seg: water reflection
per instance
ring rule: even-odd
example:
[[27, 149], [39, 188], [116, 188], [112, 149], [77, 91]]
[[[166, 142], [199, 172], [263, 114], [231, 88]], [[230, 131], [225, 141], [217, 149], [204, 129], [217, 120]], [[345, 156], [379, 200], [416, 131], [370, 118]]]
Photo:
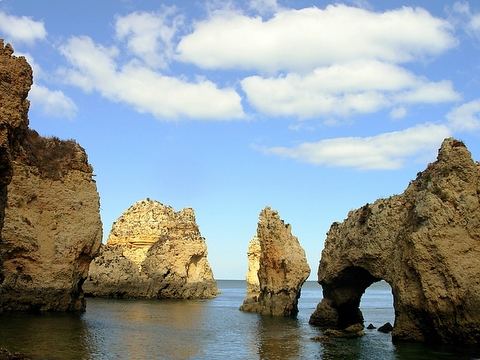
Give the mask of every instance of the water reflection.
[[[0, 345], [7, 348], [12, 351], [18, 351], [26, 354], [33, 359], [71, 360], [86, 359], [92, 359], [91, 352], [93, 344], [89, 343], [86, 324], [80, 315], [62, 314], [33, 315], [17, 313], [15, 314], [4, 314], [0, 315]], [[51, 349], [55, 349], [54, 353]]]
[[191, 301], [155, 301], [103, 300], [91, 299], [88, 304], [90, 310], [84, 315], [90, 331], [89, 341], [94, 343], [97, 351], [94, 355], [98, 358], [105, 358], [105, 354], [122, 354], [122, 358], [129, 359], [156, 359], [160, 358], [173, 359], [190, 359], [199, 353], [201, 339], [196, 331], [200, 326], [203, 319], [204, 306], [201, 302]]
[[292, 319], [278, 318], [266, 316], [260, 316], [257, 325], [258, 353], [260, 359], [270, 360], [279, 359], [298, 359], [300, 351], [300, 329], [297, 319]]

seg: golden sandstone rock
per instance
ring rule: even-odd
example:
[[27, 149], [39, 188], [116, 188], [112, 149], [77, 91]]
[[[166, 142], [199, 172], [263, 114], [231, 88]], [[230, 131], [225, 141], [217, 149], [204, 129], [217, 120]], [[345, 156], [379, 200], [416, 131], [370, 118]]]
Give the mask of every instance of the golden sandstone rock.
[[[251, 242], [249, 248], [249, 271], [247, 275], [247, 295], [240, 309], [245, 311], [277, 316], [288, 316], [295, 315], [298, 311], [297, 305], [300, 295], [301, 287], [310, 274], [310, 269], [307, 262], [304, 251], [301, 247], [296, 237], [292, 235], [290, 225], [284, 223], [280, 218], [277, 212], [267, 207], [260, 214], [256, 237]], [[257, 268], [258, 286], [254, 275]]]
[[83, 297], [82, 284], [87, 275], [90, 262], [98, 251], [101, 241], [102, 228], [99, 211], [99, 199], [91, 167], [88, 163], [85, 151], [74, 141], [64, 141], [54, 138], [42, 138], [35, 132], [27, 128], [28, 101], [26, 97], [32, 81], [30, 68], [25, 59], [13, 56], [11, 48], [0, 43], [0, 131], [7, 133], [8, 142], [1, 144], [1, 169], [8, 169], [10, 182], [5, 192], [6, 202], [0, 202], [0, 210], [4, 214], [0, 246], [0, 312], [14, 310], [43, 311], [51, 310], [66, 311], [84, 310], [85, 302]]
[[354, 324], [363, 323], [362, 315], [358, 307], [362, 294], [372, 283], [383, 279], [391, 285], [394, 299], [395, 321], [393, 332], [393, 339], [449, 343], [463, 343], [478, 344], [480, 340], [480, 248], [480, 177], [479, 166], [472, 158], [464, 144], [454, 139], [445, 139], [440, 149], [437, 161], [431, 164], [412, 181], [403, 194], [376, 201], [350, 213], [344, 222], [333, 224], [328, 232], [318, 271], [318, 279], [323, 288], [323, 299], [312, 316], [310, 322], [324, 327], [342, 329]]
[[201, 235], [197, 226], [193, 209], [188, 208], [177, 212], [157, 201], [147, 199], [136, 203], [126, 210], [113, 225], [107, 244], [102, 249], [100, 256], [95, 259], [91, 266], [88, 280], [84, 285], [86, 293], [92, 296], [140, 298], [208, 298], [216, 296], [217, 289], [215, 280], [207, 259], [207, 249], [205, 240]]

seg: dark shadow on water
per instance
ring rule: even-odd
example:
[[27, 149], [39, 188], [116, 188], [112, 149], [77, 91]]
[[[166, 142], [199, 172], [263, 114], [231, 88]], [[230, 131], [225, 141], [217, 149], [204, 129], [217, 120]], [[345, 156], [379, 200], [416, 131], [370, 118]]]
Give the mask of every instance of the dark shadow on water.
[[37, 315], [17, 313], [0, 315], [0, 346], [4, 347], [12, 351], [16, 351], [24, 353], [33, 359], [71, 360], [82, 359], [91, 359], [92, 349], [93, 344], [88, 341], [88, 331], [84, 320], [81, 315], [65, 314], [51, 314]]

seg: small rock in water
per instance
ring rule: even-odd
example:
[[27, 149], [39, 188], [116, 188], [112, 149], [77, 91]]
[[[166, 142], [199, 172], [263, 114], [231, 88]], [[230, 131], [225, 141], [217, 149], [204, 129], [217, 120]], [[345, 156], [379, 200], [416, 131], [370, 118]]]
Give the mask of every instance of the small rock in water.
[[373, 324], [369, 324], [367, 327], [367, 329], [372, 330], [372, 329], [376, 329], [376, 328]]
[[378, 331], [382, 332], [383, 333], [389, 333], [393, 330], [393, 326], [388, 322], [386, 323], [380, 327], [379, 326]]

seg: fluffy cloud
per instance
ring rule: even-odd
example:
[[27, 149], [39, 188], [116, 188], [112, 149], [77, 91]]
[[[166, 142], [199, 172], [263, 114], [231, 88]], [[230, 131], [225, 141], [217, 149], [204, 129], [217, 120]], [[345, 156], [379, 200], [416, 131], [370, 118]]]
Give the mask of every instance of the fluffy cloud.
[[479, 99], [461, 105], [461, 106], [455, 108], [447, 114], [447, 119], [450, 125], [454, 130], [461, 131], [465, 131], [476, 130], [480, 129], [480, 99]]
[[395, 63], [411, 61], [419, 57], [439, 54], [455, 45], [452, 26], [445, 20], [434, 17], [424, 9], [406, 7], [384, 12], [375, 12], [360, 8], [343, 5], [329, 5], [324, 9], [314, 8], [281, 10], [268, 20], [263, 20], [259, 17], [250, 17], [234, 11], [224, 11], [213, 14], [211, 18], [197, 23], [192, 33], [182, 38], [177, 47], [179, 59], [193, 63], [202, 68], [215, 69], [239, 68], [273, 72], [281, 70], [303, 72], [322, 66], [359, 60], [377, 60]]
[[41, 40], [45, 38], [47, 34], [43, 22], [33, 20], [32, 18], [24, 16], [19, 17], [8, 14], [0, 10], [0, 33], [4, 34], [6, 39], [30, 44], [37, 40]]
[[329, 66], [315, 69], [312, 73], [306, 75], [290, 74], [283, 76], [268, 78], [257, 76], [248, 77], [241, 81], [242, 88], [251, 104], [257, 109], [270, 115], [279, 116], [291, 116], [310, 117], [322, 115], [347, 116], [356, 113], [369, 113], [377, 111], [383, 108], [401, 104], [424, 103], [434, 103], [458, 100], [459, 96], [453, 89], [452, 85], [449, 81], [431, 82], [419, 77], [396, 65], [388, 64], [377, 61], [358, 61], [352, 63]]
[[34, 109], [39, 108], [44, 113], [49, 116], [63, 118], [73, 118], [77, 111], [77, 107], [73, 101], [61, 91], [57, 90], [52, 90], [44, 86], [33, 83], [29, 94], [29, 98]]
[[175, 14], [174, 8], [165, 8], [163, 12], [154, 13], [142, 12], [136, 12], [117, 18], [115, 25], [116, 35], [118, 39], [126, 41], [128, 49], [134, 54], [140, 58], [149, 66], [156, 68], [166, 68], [174, 53], [174, 37], [183, 21], [183, 17]]
[[179, 117], [186, 117], [194, 119], [226, 120], [234, 118], [241, 118], [243, 114], [240, 96], [231, 88], [220, 89], [212, 82], [205, 80], [200, 80], [196, 82], [189, 82], [176, 78], [163, 75], [137, 63], [130, 63], [119, 67], [115, 61], [119, 51], [115, 48], [108, 48], [95, 44], [89, 37], [72, 37], [60, 50], [70, 64], [71, 68], [64, 70], [63, 75], [68, 82], [79, 87], [88, 92], [97, 91], [103, 96], [113, 101], [122, 102], [132, 106], [139, 112], [148, 112], [160, 119], [175, 119]]
[[263, 150], [268, 153], [291, 158], [313, 164], [340, 167], [350, 167], [358, 169], [367, 170], [396, 169], [402, 167], [406, 160], [423, 155], [427, 152], [432, 154], [444, 138], [450, 136], [450, 131], [447, 126], [431, 124], [423, 124], [405, 130], [387, 133], [370, 137], [350, 137], [327, 139], [316, 142], [307, 142], [291, 148], [285, 147], [274, 147]]

